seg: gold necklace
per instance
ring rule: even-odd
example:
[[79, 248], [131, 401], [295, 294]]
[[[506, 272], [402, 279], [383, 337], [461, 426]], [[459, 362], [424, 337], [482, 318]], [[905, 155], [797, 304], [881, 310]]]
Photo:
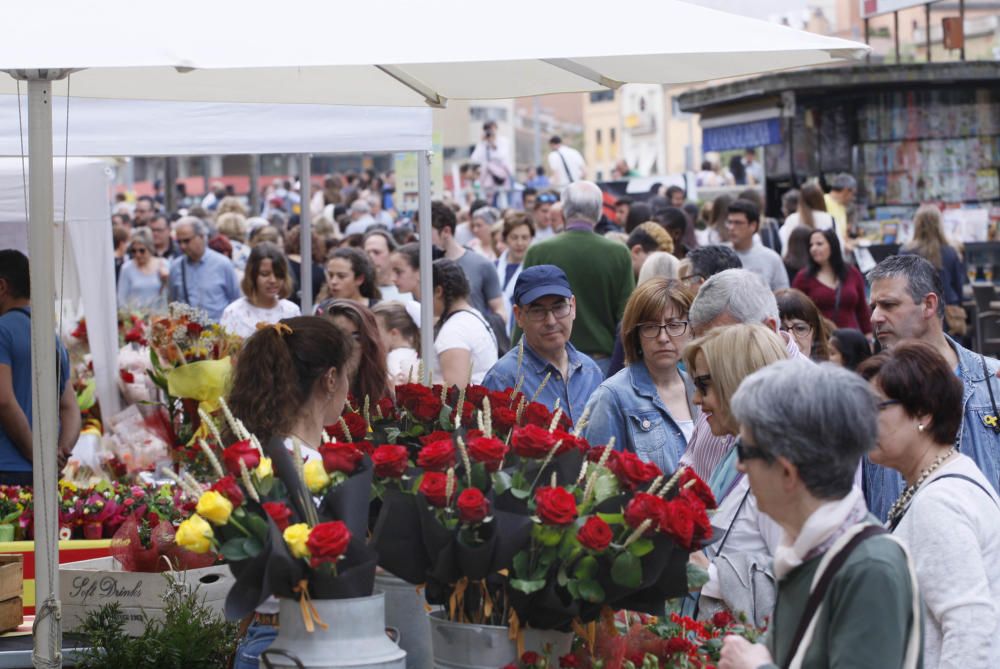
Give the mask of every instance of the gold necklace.
[[891, 508], [888, 515], [888, 521], [891, 523], [905, 511], [916, 492], [926, 479], [935, 471], [950, 457], [955, 453], [956, 449], [953, 445], [948, 451], [937, 457], [931, 465], [924, 469], [915, 483], [906, 488]]

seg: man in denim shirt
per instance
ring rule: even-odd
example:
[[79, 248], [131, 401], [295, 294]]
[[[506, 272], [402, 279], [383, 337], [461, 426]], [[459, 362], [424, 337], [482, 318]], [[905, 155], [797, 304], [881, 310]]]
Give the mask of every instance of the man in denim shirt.
[[[921, 340], [933, 346], [945, 359], [963, 382], [964, 390], [963, 400], [964, 418], [956, 445], [964, 454], [972, 458], [996, 490], [1000, 490], [1000, 418], [995, 401], [1000, 398], [1000, 385], [995, 377], [1000, 363], [964, 348], [943, 332], [944, 307], [943, 290], [940, 274], [927, 260], [915, 255], [898, 255], [883, 260], [868, 275], [871, 288], [872, 322], [875, 336], [883, 348], [889, 349], [898, 342], [909, 340]], [[894, 470], [873, 464], [866, 458], [864, 462], [864, 492], [870, 511], [884, 521], [889, 510], [906, 486], [900, 474]]]
[[485, 376], [482, 384], [493, 391], [516, 387], [521, 380], [520, 390], [530, 399], [537, 395], [536, 400], [553, 411], [557, 400], [562, 411], [575, 423], [579, 421], [589, 397], [604, 379], [603, 374], [591, 358], [577, 350], [569, 341], [576, 312], [575, 299], [565, 273], [555, 265], [537, 265], [523, 270], [517, 280], [513, 295], [513, 310], [517, 323], [523, 334], [519, 344], [498, 360]]

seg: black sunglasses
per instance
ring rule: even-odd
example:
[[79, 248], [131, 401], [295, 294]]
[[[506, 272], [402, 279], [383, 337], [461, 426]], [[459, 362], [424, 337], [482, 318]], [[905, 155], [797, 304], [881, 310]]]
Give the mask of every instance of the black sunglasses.
[[709, 385], [712, 379], [711, 375], [707, 374], [706, 375], [694, 376], [691, 377], [691, 381], [700, 394], [704, 396], [708, 394]]
[[766, 462], [772, 462], [775, 457], [758, 447], [743, 444], [742, 438], [737, 438], [734, 446], [737, 452], [738, 461], [743, 462], [753, 459], [760, 459]]

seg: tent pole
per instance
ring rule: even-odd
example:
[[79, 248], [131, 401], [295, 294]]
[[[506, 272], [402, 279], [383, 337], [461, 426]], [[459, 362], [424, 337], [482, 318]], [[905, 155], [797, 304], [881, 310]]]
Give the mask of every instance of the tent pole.
[[249, 163], [249, 174], [250, 190], [248, 195], [249, 199], [249, 208], [252, 216], [259, 216], [262, 210], [260, 200], [260, 156], [257, 154], [248, 155]]
[[313, 310], [312, 252], [311, 237], [312, 226], [310, 210], [311, 190], [311, 154], [302, 154], [300, 158], [300, 260], [301, 311], [303, 315], [311, 315]]
[[29, 223], [28, 227], [32, 313], [31, 323], [32, 395], [33, 410], [32, 435], [35, 535], [35, 584], [38, 615], [33, 637], [35, 666], [61, 666], [61, 624], [56, 615], [59, 610], [58, 594], [57, 505], [58, 496], [57, 483], [59, 474], [56, 461], [56, 446], [58, 439], [58, 414], [57, 369], [53, 338], [55, 327], [53, 301], [55, 293], [54, 278], [54, 251], [51, 81], [30, 78], [27, 83], [28, 91], [29, 158]]
[[421, 382], [430, 385], [432, 361], [435, 355], [433, 348], [434, 332], [432, 264], [431, 205], [430, 162], [430, 151], [417, 151], [418, 176], [419, 250], [420, 273], [419, 277], [421, 312], [420, 334], [421, 338], [420, 353], [424, 373]]

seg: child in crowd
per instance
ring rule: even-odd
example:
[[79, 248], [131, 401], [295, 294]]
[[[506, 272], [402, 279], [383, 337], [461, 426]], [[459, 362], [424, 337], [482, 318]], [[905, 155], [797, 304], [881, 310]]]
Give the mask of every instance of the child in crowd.
[[390, 380], [392, 384], [403, 384], [411, 381], [418, 382], [419, 353], [416, 349], [419, 339], [420, 304], [414, 300], [404, 304], [395, 300], [378, 303], [373, 309], [387, 356], [387, 367]]

